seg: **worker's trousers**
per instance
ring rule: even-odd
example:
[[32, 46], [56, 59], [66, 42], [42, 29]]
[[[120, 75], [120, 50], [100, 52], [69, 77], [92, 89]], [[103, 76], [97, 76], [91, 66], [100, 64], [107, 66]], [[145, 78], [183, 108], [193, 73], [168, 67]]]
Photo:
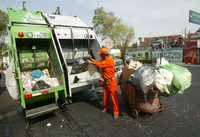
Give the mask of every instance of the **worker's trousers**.
[[113, 113], [115, 116], [119, 116], [120, 111], [119, 108], [118, 93], [117, 88], [118, 90], [117, 86], [117, 82], [114, 78], [114, 80], [111, 80], [107, 81], [106, 85], [104, 87], [104, 111], [108, 111], [108, 108], [109, 98], [111, 94], [112, 102], [113, 109]]

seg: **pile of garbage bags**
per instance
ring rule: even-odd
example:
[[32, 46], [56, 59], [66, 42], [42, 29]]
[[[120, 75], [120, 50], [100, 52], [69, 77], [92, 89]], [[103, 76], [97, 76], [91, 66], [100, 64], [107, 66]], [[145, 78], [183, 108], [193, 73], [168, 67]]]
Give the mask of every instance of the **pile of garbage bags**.
[[57, 78], [55, 77], [51, 77], [48, 69], [43, 69], [45, 70], [36, 69], [38, 70], [28, 71], [22, 72], [22, 75], [23, 87], [25, 91], [29, 91], [40, 90], [53, 87], [59, 86], [59, 83]]
[[191, 83], [192, 75], [190, 71], [187, 68], [174, 64], [165, 63], [164, 65], [162, 64], [155, 66], [140, 65], [140, 67], [136, 68], [134, 73], [131, 75], [128, 81], [129, 83], [134, 85], [137, 89], [137, 90], [142, 91], [144, 95], [147, 95], [148, 91], [153, 87], [155, 87], [159, 90], [161, 94], [171, 96], [177, 94], [183, 94], [186, 89], [190, 87]]

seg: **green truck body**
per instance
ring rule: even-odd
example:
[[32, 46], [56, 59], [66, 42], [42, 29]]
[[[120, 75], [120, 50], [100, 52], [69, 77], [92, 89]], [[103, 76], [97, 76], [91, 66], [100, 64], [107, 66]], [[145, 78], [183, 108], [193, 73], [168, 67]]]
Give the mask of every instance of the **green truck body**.
[[[58, 108], [58, 104], [59, 100], [65, 101], [68, 96], [66, 89], [65, 78], [63, 70], [58, 54], [52, 34], [51, 29], [42, 17], [41, 12], [30, 12], [22, 10], [16, 10], [8, 9], [9, 23], [9, 31], [11, 38], [11, 43], [9, 46], [10, 59], [15, 63], [13, 64], [17, 82], [19, 95], [19, 101], [22, 107], [25, 112], [27, 118], [33, 117], [39, 115], [41, 115]], [[33, 90], [30, 92], [26, 91], [23, 86], [22, 73], [25, 71], [32, 71], [36, 69], [43, 69], [48, 68], [50, 73], [58, 80], [59, 84], [58, 86], [48, 88], [40, 90]], [[26, 62], [28, 58], [29, 62]]]

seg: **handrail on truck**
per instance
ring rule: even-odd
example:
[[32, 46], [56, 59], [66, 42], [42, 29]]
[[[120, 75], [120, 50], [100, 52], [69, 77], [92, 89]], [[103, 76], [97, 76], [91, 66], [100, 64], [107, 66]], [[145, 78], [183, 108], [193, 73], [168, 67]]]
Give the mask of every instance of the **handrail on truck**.
[[11, 25], [18, 24], [22, 24], [27, 25], [25, 24], [30, 25], [38, 25], [51, 26], [48, 24], [37, 23], [33, 23], [23, 22], [11, 22]]
[[65, 25], [53, 25], [54, 27], [58, 26], [59, 27], [64, 27], [77, 28], [82, 28], [93, 29], [93, 27], [87, 27], [81, 26], [77, 26]]

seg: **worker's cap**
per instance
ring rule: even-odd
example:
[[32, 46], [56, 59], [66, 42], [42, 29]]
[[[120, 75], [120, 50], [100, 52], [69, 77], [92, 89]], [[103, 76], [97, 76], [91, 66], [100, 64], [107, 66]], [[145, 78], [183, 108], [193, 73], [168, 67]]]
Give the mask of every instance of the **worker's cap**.
[[98, 52], [99, 55], [108, 55], [109, 53], [109, 52], [108, 48], [102, 47], [104, 48], [101, 48]]

